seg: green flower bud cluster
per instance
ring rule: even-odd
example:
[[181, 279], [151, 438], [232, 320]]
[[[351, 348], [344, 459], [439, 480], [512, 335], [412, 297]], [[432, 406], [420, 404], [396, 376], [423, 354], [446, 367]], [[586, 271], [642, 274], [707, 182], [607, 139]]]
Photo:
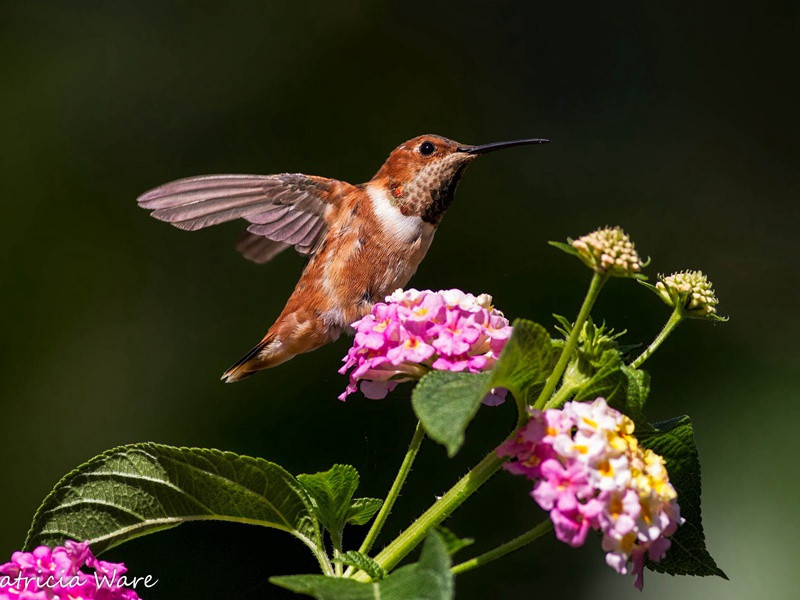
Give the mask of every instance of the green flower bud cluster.
[[703, 272], [698, 270], [687, 270], [673, 273], [667, 276], [659, 275], [659, 280], [655, 286], [655, 290], [665, 303], [674, 308], [681, 307], [686, 317], [703, 318], [715, 318], [717, 311], [716, 307], [719, 303], [711, 283]]
[[599, 273], [606, 273], [612, 276], [631, 277], [639, 273], [643, 265], [631, 239], [620, 227], [606, 227], [582, 236], [576, 240], [570, 240], [571, 244], [577, 251], [578, 257], [588, 266]]

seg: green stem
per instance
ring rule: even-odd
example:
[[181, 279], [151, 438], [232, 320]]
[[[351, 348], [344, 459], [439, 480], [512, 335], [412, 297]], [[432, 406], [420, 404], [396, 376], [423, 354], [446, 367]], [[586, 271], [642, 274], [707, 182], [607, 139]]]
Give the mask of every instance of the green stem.
[[425, 436], [425, 432], [420, 422], [418, 422], [408, 449], [397, 475], [380, 510], [373, 523], [359, 550], [363, 555], [368, 553], [380, 532], [401, 490], [410, 471], [421, 444]]
[[[497, 453], [493, 450], [405, 530], [382, 551], [375, 558], [375, 562], [388, 571], [396, 565], [422, 541], [430, 529], [443, 521], [498, 470], [504, 461]], [[362, 573], [356, 573], [354, 579], [367, 581], [367, 576]]]
[[343, 573], [343, 565], [341, 560], [341, 556], [339, 552], [336, 552], [334, 559], [335, 577], [342, 577]]
[[680, 323], [683, 318], [682, 310], [676, 307], [661, 331], [653, 341], [629, 366], [632, 368], [637, 368], [647, 360], [663, 342], [677, 325]]
[[556, 388], [577, 344], [580, 332], [602, 288], [608, 277], [607, 275], [595, 272], [593, 276], [587, 293], [571, 331], [557, 363], [547, 380], [539, 396], [534, 404], [534, 408], [542, 409], [551, 397]]
[[522, 547], [532, 542], [552, 530], [552, 523], [549, 519], [544, 521], [525, 533], [501, 545], [496, 548], [476, 557], [456, 565], [451, 568], [452, 574], [459, 574], [473, 569], [493, 561]]
[[545, 405], [543, 409], [560, 408], [565, 403], [570, 394], [577, 389], [575, 386], [564, 384], [552, 397]]
[[317, 559], [322, 571], [324, 575], [333, 576], [334, 574], [334, 570], [328, 557], [323, 549], [309, 546]]

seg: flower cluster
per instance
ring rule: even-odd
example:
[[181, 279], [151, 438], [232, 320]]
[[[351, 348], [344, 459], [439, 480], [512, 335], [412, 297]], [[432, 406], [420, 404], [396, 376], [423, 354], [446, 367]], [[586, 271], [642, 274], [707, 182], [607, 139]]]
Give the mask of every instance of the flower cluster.
[[583, 262], [598, 273], [607, 273], [612, 276], [629, 277], [641, 272], [642, 262], [629, 236], [619, 227], [606, 227], [582, 236], [576, 240], [571, 240], [571, 244]]
[[[96, 559], [90, 550], [88, 543], [80, 543], [68, 540], [65, 545], [52, 548], [40, 546], [30, 552], [14, 552], [10, 562], [0, 565], [0, 600], [56, 600], [60, 599], [81, 600], [139, 600], [139, 596], [131, 589], [124, 587], [125, 582], [123, 575], [127, 570], [124, 564], [107, 562]], [[94, 573], [86, 573], [80, 569], [84, 566], [93, 569]]]
[[660, 280], [655, 286], [657, 292], [664, 302], [673, 307], [679, 306], [683, 309], [686, 316], [700, 318], [713, 317], [717, 314], [716, 307], [719, 302], [713, 289], [712, 284], [701, 270], [676, 272], [667, 276], [659, 275]]
[[661, 560], [670, 546], [669, 538], [682, 522], [674, 488], [670, 483], [663, 459], [650, 450], [641, 448], [633, 435], [634, 425], [630, 419], [609, 406], [602, 397], [591, 403], [567, 402], [562, 410], [533, 411], [531, 420], [512, 438], [498, 448], [498, 454], [512, 458], [503, 467], [510, 472], [526, 476], [536, 482], [531, 494], [540, 507], [549, 512], [558, 539], [575, 547], [583, 544], [590, 529], [600, 531], [607, 564], [620, 573], [627, 574], [631, 561], [637, 589], [642, 589], [645, 556], [654, 561]]
[[[508, 321], [499, 310], [493, 309], [491, 296], [484, 294], [477, 296], [454, 289], [435, 292], [412, 290], [397, 290], [382, 303], [376, 303], [370, 313], [352, 325], [355, 330], [354, 344], [349, 351], [339, 372], [344, 374], [351, 370], [349, 385], [339, 398], [343, 400], [359, 387], [366, 397], [376, 399], [384, 398], [399, 382], [418, 379], [431, 370], [481, 372], [493, 366], [512, 331]], [[504, 391], [487, 396], [486, 403], [495, 404], [503, 401]]]

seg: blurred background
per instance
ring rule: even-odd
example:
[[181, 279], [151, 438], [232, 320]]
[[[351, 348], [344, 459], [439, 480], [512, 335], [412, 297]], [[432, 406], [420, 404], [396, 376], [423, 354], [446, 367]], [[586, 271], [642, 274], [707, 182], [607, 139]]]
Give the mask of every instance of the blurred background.
[[[731, 581], [646, 574], [644, 596], [606, 566], [595, 539], [577, 552], [551, 538], [456, 580], [460, 600], [558, 594], [559, 598], [790, 598], [798, 587], [798, 402], [798, 133], [797, 42], [800, 9], [796, 3], [669, 3], [367, 2], [4, 2], [0, 8], [0, 160], [2, 313], [0, 558], [21, 546], [35, 508], [64, 473], [110, 446], [141, 441], [215, 447], [268, 458], [296, 473], [323, 470], [335, 462], [352, 462], [362, 473], [361, 495], [384, 496], [410, 438], [414, 422], [406, 385], [386, 401], [336, 400], [347, 380], [336, 372], [350, 342], [346, 339], [233, 386], [219, 383], [221, 372], [258, 341], [283, 306], [304, 264], [292, 251], [262, 267], [245, 262], [232, 248], [243, 226], [235, 223], [190, 235], [154, 220], [136, 206], [136, 195], [168, 180], [198, 174], [304, 172], [359, 182], [369, 179], [394, 146], [427, 131], [474, 144], [520, 137], [547, 136], [555, 143], [493, 154], [472, 165], [412, 286], [490, 292], [508, 317], [526, 316], [551, 326], [553, 311], [574, 317], [588, 282], [587, 269], [545, 244], [607, 225], [622, 224], [652, 262], [648, 274], [699, 267], [711, 275], [729, 324], [684, 324], [647, 365], [654, 381], [647, 413], [652, 421], [691, 414], [703, 465], [703, 508], [708, 547]], [[118, 546], [107, 555], [161, 581], [145, 598], [288, 598], [266, 581], [269, 575], [315, 571], [315, 563], [302, 545], [278, 532], [227, 524], [195, 523]], [[513, 421], [513, 407], [484, 408], [469, 429], [467, 446], [451, 461], [437, 445], [427, 442], [381, 541], [385, 543], [505, 435]], [[458, 533], [479, 540], [462, 558], [506, 540], [541, 519], [524, 481], [500, 473], [447, 524]], [[668, 315], [668, 309], [643, 288], [619, 279], [606, 287], [593, 315], [627, 331], [626, 343], [649, 343]]]

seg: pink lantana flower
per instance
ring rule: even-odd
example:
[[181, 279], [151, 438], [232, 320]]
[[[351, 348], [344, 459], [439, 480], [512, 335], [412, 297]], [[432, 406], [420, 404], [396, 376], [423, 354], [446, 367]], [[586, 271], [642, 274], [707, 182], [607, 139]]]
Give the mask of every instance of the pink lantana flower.
[[550, 458], [541, 463], [541, 478], [530, 494], [542, 508], [549, 511], [558, 539], [574, 547], [581, 546], [584, 542], [588, 531], [596, 526], [596, 519], [603, 506], [592, 498], [596, 490], [589, 484], [588, 469], [582, 463], [575, 461], [565, 467], [557, 458]]
[[660, 561], [670, 547], [670, 538], [682, 522], [676, 492], [670, 483], [664, 460], [649, 449], [642, 449], [633, 434], [634, 426], [630, 419], [607, 405], [602, 397], [590, 403], [568, 402], [562, 410], [532, 411], [530, 421], [497, 449], [498, 455], [512, 458], [502, 466], [507, 471], [527, 477], [535, 482], [531, 495], [541, 508], [549, 512], [558, 539], [573, 546], [582, 546], [590, 529], [601, 533], [607, 564], [621, 574], [634, 573], [636, 588], [642, 588], [645, 559]]
[[[370, 313], [352, 325], [355, 330], [354, 343], [344, 360], [344, 365], [338, 372], [349, 375], [349, 384], [339, 398], [343, 399], [360, 388], [365, 397], [375, 399], [383, 398], [400, 382], [418, 379], [431, 370], [480, 372], [493, 367], [512, 331], [507, 318], [492, 306], [492, 297], [485, 294], [476, 296], [455, 289], [438, 291], [408, 289], [396, 291], [382, 303], [376, 303]], [[483, 401], [492, 405], [502, 403], [505, 397], [505, 390], [495, 389]]]
[[[87, 542], [81, 543], [69, 540], [64, 545], [53, 548], [39, 546], [31, 552], [14, 552], [9, 562], [0, 565], [0, 600], [50, 600], [63, 599], [86, 600], [140, 600], [135, 591], [120, 584], [120, 577], [128, 571], [123, 563], [112, 563], [98, 560], [92, 553]], [[83, 571], [83, 567], [95, 570], [91, 574]]]
[[595, 499], [590, 499], [586, 504], [577, 504], [570, 510], [563, 510], [554, 509], [550, 511], [550, 517], [553, 522], [557, 539], [573, 547], [578, 547], [584, 544], [589, 530], [596, 528], [596, 518], [603, 506]]
[[578, 505], [580, 500], [588, 499], [593, 493], [594, 489], [588, 483], [588, 471], [584, 465], [578, 462], [573, 462], [567, 466], [563, 466], [560, 461], [554, 458], [543, 461], [541, 468], [541, 478], [531, 494], [540, 506], [546, 510], [555, 509], [564, 512], [574, 510]]

